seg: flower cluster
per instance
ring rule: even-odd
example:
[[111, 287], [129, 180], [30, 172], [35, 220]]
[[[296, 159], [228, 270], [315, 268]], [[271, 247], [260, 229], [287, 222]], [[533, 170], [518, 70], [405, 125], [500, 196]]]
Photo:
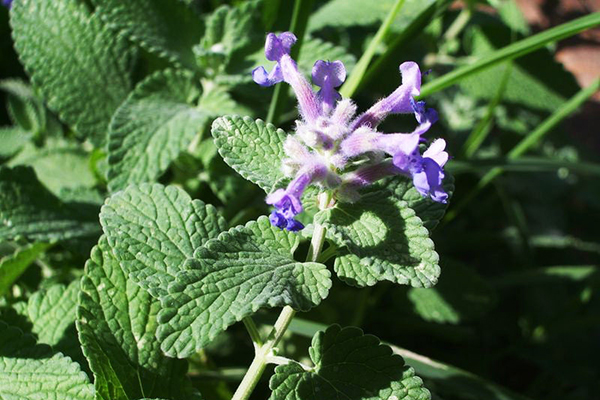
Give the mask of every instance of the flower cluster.
[[[301, 199], [306, 187], [315, 184], [326, 190], [334, 190], [338, 200], [352, 202], [359, 198], [359, 189], [389, 175], [399, 174], [411, 177], [415, 187], [421, 194], [444, 204], [448, 196], [442, 186], [444, 175], [443, 167], [448, 159], [444, 139], [437, 139], [421, 154], [419, 145], [426, 142], [422, 136], [438, 118], [435, 110], [426, 108], [424, 101], [415, 101], [414, 97], [420, 95], [421, 73], [416, 62], [405, 62], [400, 65], [403, 84], [387, 97], [378, 102], [365, 112], [357, 116], [355, 104], [349, 99], [343, 99], [336, 89], [343, 83], [346, 77], [345, 67], [341, 61], [317, 61], [312, 70], [312, 83], [320, 88], [315, 94], [311, 85], [298, 70], [296, 62], [290, 57], [290, 49], [297, 39], [291, 32], [284, 32], [278, 36], [272, 33], [267, 34], [265, 49], [266, 58], [277, 63], [269, 73], [261, 66], [253, 71], [253, 80], [261, 86], [270, 86], [283, 81], [292, 87], [297, 97], [301, 119], [296, 122], [295, 135], [288, 136], [284, 145], [287, 157], [284, 161], [283, 172], [292, 179], [286, 189], [279, 189], [267, 196], [267, 203], [276, 207], [270, 217], [271, 223], [280, 228], [296, 232], [304, 227], [295, 217], [304, 210]], [[414, 114], [418, 124], [413, 132], [385, 134], [377, 131], [377, 127], [390, 113]]]

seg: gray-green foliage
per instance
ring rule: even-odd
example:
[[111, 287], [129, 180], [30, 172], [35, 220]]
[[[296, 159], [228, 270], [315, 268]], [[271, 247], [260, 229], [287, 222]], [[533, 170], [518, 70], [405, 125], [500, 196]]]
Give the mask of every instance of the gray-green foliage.
[[399, 183], [388, 188], [375, 186], [364, 191], [359, 201], [355, 203], [338, 203], [335, 207], [319, 212], [315, 218], [327, 228], [328, 238], [341, 248], [335, 261], [334, 268], [340, 278], [351, 285], [362, 286], [370, 286], [379, 281], [385, 280], [417, 287], [428, 287], [435, 284], [440, 273], [438, 262], [439, 258], [435, 251], [433, 242], [429, 237], [429, 231], [411, 206], [416, 207], [424, 216], [429, 216], [432, 222], [443, 214], [443, 210], [423, 199], [415, 197], [406, 184]]
[[168, 288], [168, 295], [161, 298], [162, 309], [159, 314], [158, 338], [162, 343], [162, 348], [167, 354], [179, 357], [189, 356], [206, 345], [228, 326], [255, 312], [262, 307], [278, 307], [288, 305], [296, 309], [305, 311], [320, 303], [327, 295], [331, 285], [330, 274], [324, 264], [309, 262], [297, 262], [292, 256], [300, 241], [296, 234], [281, 230], [272, 226], [267, 217], [261, 217], [257, 220], [225, 232], [196, 250], [193, 257], [189, 259]]
[[21, 236], [40, 241], [48, 241], [78, 237], [93, 237], [99, 234], [100, 230], [97, 217], [97, 208], [94, 204], [72, 203], [64, 202], [46, 189], [38, 180], [33, 169], [29, 167], [0, 167], [0, 221], [0, 240], [7, 240]]
[[185, 261], [193, 256], [195, 250], [209, 239], [214, 238], [226, 228], [226, 223], [212, 205], [206, 205], [200, 200], [192, 200], [186, 192], [174, 186], [165, 187], [159, 184], [143, 184], [139, 186], [132, 186], [112, 196], [102, 208], [100, 218], [104, 231], [117, 259], [131, 279], [150, 291], [154, 295], [165, 294], [169, 283], [173, 281], [177, 272], [181, 270]]
[[389, 346], [381, 344], [377, 337], [370, 335], [364, 335], [360, 329], [353, 327], [342, 328], [338, 325], [332, 325], [325, 331], [318, 332], [313, 338], [309, 353], [314, 366], [308, 370], [296, 362], [278, 366], [270, 382], [272, 391], [271, 400], [309, 400], [332, 399], [361, 400], [430, 400], [431, 396], [428, 390], [424, 388], [421, 378], [415, 375], [414, 369], [406, 365], [402, 357], [394, 354]]
[[0, 320], [0, 398], [7, 399], [56, 400], [95, 400], [94, 389], [85, 373], [81, 371], [79, 364], [64, 356], [60, 353], [53, 353], [49, 347], [44, 345], [37, 345], [33, 336], [24, 334], [19, 328], [10, 327]]
[[214, 120], [212, 127], [212, 134], [218, 149], [225, 162], [243, 177], [258, 185], [268, 193], [278, 181], [284, 177], [281, 171], [281, 162], [285, 156], [283, 146], [286, 136], [284, 131], [260, 120], [255, 121], [248, 117], [230, 116], [225, 116]]
[[97, 8], [97, 14], [113, 28], [118, 30], [124, 35], [147, 50], [169, 59], [177, 65], [189, 68], [195, 68], [194, 57], [191, 49], [200, 39], [202, 32], [202, 24], [200, 18], [180, 0], [91, 0]]
[[154, 181], [165, 171], [182, 150], [188, 147], [196, 135], [201, 132], [211, 113], [204, 111], [195, 105], [201, 95], [201, 91], [191, 72], [167, 70], [155, 73], [140, 83], [117, 110], [110, 123], [108, 143], [108, 163], [107, 176], [110, 191], [114, 191], [125, 188], [128, 184]]
[[158, 301], [154, 299], [144, 290], [127, 278], [103, 236], [93, 250], [81, 283], [81, 292], [77, 314], [77, 326], [82, 347], [94, 374], [97, 398], [106, 400], [135, 399], [145, 396], [161, 396], [171, 399], [190, 399], [196, 397], [185, 377], [187, 367], [187, 362], [165, 357], [160, 350], [160, 346], [155, 337], [157, 326], [156, 316], [160, 308]]
[[92, 14], [84, 4], [76, 0], [64, 0], [48, 1], [22, 0], [15, 3], [11, 11], [11, 25], [16, 49], [35, 86], [39, 88], [49, 107], [77, 132], [99, 144], [105, 141], [109, 120], [115, 110], [131, 90], [130, 72], [132, 60], [132, 52], [126, 40], [104, 26], [96, 15]]

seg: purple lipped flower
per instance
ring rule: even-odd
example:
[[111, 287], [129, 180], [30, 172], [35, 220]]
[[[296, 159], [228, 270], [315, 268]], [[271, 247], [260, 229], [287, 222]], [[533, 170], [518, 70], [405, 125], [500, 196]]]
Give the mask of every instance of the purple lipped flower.
[[[295, 62], [290, 55], [291, 46], [296, 42], [296, 37], [287, 31], [278, 36], [272, 33], [267, 35], [265, 50], [266, 58], [277, 63], [269, 73], [262, 66], [253, 70], [253, 81], [265, 87], [283, 81], [291, 85], [298, 99], [300, 119], [296, 121], [295, 134], [287, 138], [283, 148], [288, 158], [283, 160], [282, 172], [292, 179], [285, 189], [279, 189], [267, 196], [266, 202], [276, 208], [269, 218], [274, 226], [291, 231], [299, 231], [303, 226], [295, 217], [303, 211], [302, 197], [308, 185], [316, 185], [322, 190], [332, 190], [335, 198], [340, 201], [356, 201], [360, 197], [359, 190], [387, 176], [404, 175], [411, 178], [416, 190], [421, 194], [435, 201], [445, 203], [448, 197], [442, 186], [444, 175], [443, 168], [449, 157], [445, 150], [445, 141], [441, 139], [434, 141], [424, 153], [420, 154], [420, 145], [428, 142], [423, 136], [437, 120], [438, 116], [435, 110], [426, 108], [425, 102], [414, 100], [421, 90], [421, 71], [415, 62], [405, 62], [400, 65], [402, 83], [396, 90], [356, 118], [356, 106], [351, 99], [343, 99], [336, 89], [345, 81], [346, 73], [343, 62], [318, 60], [314, 65], [311, 76], [314, 85], [320, 87], [315, 93], [311, 85], [299, 71]], [[413, 113], [418, 124], [412, 132], [385, 134], [377, 131], [377, 126], [391, 113]]]

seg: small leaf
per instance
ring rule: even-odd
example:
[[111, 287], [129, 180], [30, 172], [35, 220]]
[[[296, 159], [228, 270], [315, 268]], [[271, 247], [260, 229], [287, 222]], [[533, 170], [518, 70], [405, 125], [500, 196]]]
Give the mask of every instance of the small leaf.
[[18, 167], [12, 168], [0, 167], [0, 231], [0, 241], [12, 239], [21, 236], [40, 241], [49, 241], [79, 237], [93, 237], [101, 232], [97, 217], [98, 211], [95, 205], [85, 204], [65, 203], [48, 191], [38, 180], [32, 168], [28, 167]]
[[31, 136], [28, 132], [20, 128], [21, 127], [0, 127], [0, 143], [2, 143], [2, 146], [0, 146], [0, 158], [8, 158], [13, 156], [21, 150], [26, 144], [30, 140]]
[[4, 258], [0, 259], [0, 296], [2, 296], [25, 271], [50, 245], [43, 243], [34, 243], [18, 249], [15, 253]]
[[[422, 221], [406, 201], [400, 199], [390, 191], [375, 186], [364, 191], [360, 200], [354, 204], [339, 203], [333, 208], [319, 212], [314, 218], [326, 227], [328, 238], [341, 247], [340, 254], [335, 261], [334, 268], [339, 277], [347, 283], [356, 286], [370, 286], [379, 281], [386, 280], [401, 284], [406, 284], [416, 287], [428, 287], [435, 284], [440, 273], [438, 263], [439, 257], [435, 251], [433, 242], [429, 238], [429, 233]], [[403, 186], [395, 188], [401, 193]]]
[[205, 346], [230, 325], [257, 311], [260, 307], [279, 307], [288, 305], [298, 310], [307, 311], [326, 297], [331, 286], [330, 273], [323, 264], [309, 262], [303, 263], [294, 260], [293, 254], [299, 242], [298, 235], [272, 227], [267, 217], [262, 217], [255, 221], [230, 229], [196, 250], [194, 257], [186, 262], [186, 269], [177, 274], [177, 280], [169, 285], [169, 294], [161, 298], [163, 308], [159, 314], [158, 336], [163, 350], [169, 355], [187, 357]]
[[24, 335], [19, 329], [11, 327], [0, 321], [0, 399], [19, 399], [44, 400], [48, 399], [81, 400], [94, 400], [94, 388], [85, 374], [75, 362], [59, 353], [53, 355], [50, 347], [42, 345], [35, 345], [35, 339], [30, 335]]
[[186, 192], [174, 186], [165, 187], [158, 184], [143, 184], [139, 186], [131, 186], [108, 199], [101, 211], [100, 220], [108, 241], [123, 269], [133, 281], [145, 288], [154, 296], [165, 294], [168, 284], [174, 280], [176, 273], [180, 271], [185, 260], [192, 257], [196, 249], [204, 244], [208, 239], [217, 237], [219, 233], [226, 229], [226, 223], [212, 205], [205, 205], [201, 200], [192, 200]]
[[128, 399], [136, 399], [144, 396], [161, 396], [171, 399], [191, 399], [193, 394], [191, 387], [185, 377], [187, 366], [185, 361], [170, 359], [163, 355], [155, 338], [155, 332], [157, 327], [156, 316], [160, 307], [158, 301], [125, 276], [103, 235], [96, 247], [92, 251], [90, 259], [86, 265], [85, 274], [81, 282], [81, 292], [77, 314], [77, 326], [83, 349], [95, 378], [95, 385], [98, 398], [107, 400]]
[[195, 137], [203, 128], [210, 114], [190, 104], [199, 98], [201, 91], [195, 82], [193, 74], [183, 71], [166, 70], [157, 72], [140, 83], [118, 109], [110, 122], [108, 144], [108, 163], [107, 178], [110, 191], [117, 191], [132, 183], [150, 182], [156, 180], [169, 166], [182, 150], [186, 149]]
[[92, 0], [100, 17], [112, 27], [117, 29], [124, 35], [145, 49], [166, 58], [179, 65], [188, 68], [195, 68], [194, 56], [191, 48], [200, 41], [202, 30], [202, 23], [192, 10], [179, 0]]
[[96, 16], [91, 15], [84, 4], [75, 0], [60, 0], [50, 1], [20, 0], [14, 4], [11, 10], [11, 22], [16, 49], [35, 87], [39, 87], [49, 106], [53, 110], [70, 126], [85, 137], [91, 138], [97, 145], [105, 142], [108, 123], [113, 113], [129, 92], [131, 87], [130, 72], [132, 54], [127, 41], [110, 30], [105, 29]]
[[224, 116], [215, 120], [212, 125], [212, 134], [219, 151], [226, 163], [246, 179], [256, 184], [269, 193], [276, 182], [284, 177], [281, 171], [282, 160], [285, 156], [283, 145], [287, 134], [281, 129], [276, 129], [274, 125], [266, 123], [261, 120], [253, 121], [250, 117]]
[[430, 392], [424, 388], [421, 378], [415, 375], [414, 369], [406, 365], [402, 357], [393, 353], [389, 346], [381, 344], [377, 337], [370, 335], [364, 335], [360, 329], [353, 327], [341, 328], [337, 325], [332, 325], [325, 331], [318, 332], [313, 338], [309, 353], [315, 367], [307, 371], [296, 362], [279, 366], [275, 369], [275, 374], [270, 381], [272, 391], [271, 400], [310, 400], [333, 399], [358, 400], [431, 400]]
[[33, 133], [37, 133], [45, 128], [46, 122], [46, 111], [42, 102], [35, 96], [33, 91], [27, 83], [19, 79], [5, 79], [0, 82], [0, 89], [8, 93], [7, 100], [7, 108], [12, 121], [19, 126], [22, 130]]

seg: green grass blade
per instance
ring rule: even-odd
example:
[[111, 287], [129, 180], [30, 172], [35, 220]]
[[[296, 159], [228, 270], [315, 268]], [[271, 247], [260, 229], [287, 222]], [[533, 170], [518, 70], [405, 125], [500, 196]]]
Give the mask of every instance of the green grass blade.
[[404, 4], [405, 0], [397, 0], [390, 12], [365, 51], [356, 65], [350, 78], [345, 82], [340, 90], [341, 95], [344, 97], [350, 97], [354, 94], [360, 83], [367, 69], [376, 50], [388, 34], [394, 20], [400, 10]]
[[514, 43], [494, 52], [474, 63], [463, 66], [432, 81], [422, 87], [421, 93], [420, 97], [424, 97], [441, 90], [449, 86], [470, 75], [495, 65], [502, 62], [514, 59], [536, 50], [548, 44], [574, 35], [580, 32], [600, 25], [600, 12], [596, 12], [588, 15], [560, 25]]

